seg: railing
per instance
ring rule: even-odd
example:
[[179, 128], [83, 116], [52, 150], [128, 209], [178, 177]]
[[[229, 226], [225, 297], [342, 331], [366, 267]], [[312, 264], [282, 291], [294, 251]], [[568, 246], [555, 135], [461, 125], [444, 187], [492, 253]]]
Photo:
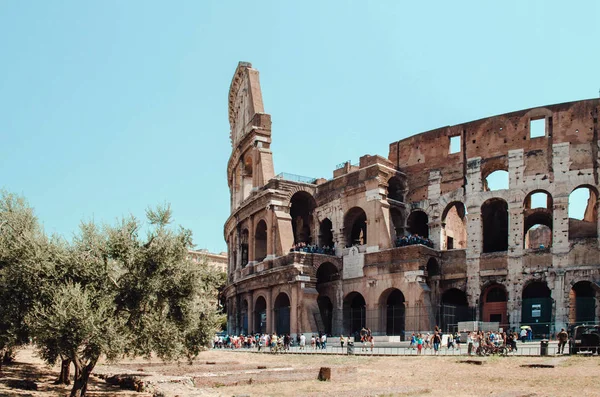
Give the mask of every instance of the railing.
[[285, 172], [279, 174], [275, 176], [275, 179], [282, 180], [286, 180], [304, 183], [313, 184], [316, 182], [317, 178], [303, 176], [294, 174], [286, 173]]

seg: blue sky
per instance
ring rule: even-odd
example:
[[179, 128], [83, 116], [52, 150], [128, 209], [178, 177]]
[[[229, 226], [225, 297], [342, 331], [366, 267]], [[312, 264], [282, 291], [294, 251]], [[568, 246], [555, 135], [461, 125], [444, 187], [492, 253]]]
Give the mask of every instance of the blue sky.
[[596, 97], [600, 86], [599, 18], [600, 2], [516, 1], [489, 2], [313, 1], [294, 2], [280, 1], [27, 1], [0, 1], [0, 187], [26, 196], [48, 232], [71, 236], [82, 219], [109, 222], [130, 213], [142, 218], [146, 207], [167, 201], [172, 205], [175, 222], [193, 230], [196, 246], [214, 251], [226, 250], [221, 230], [229, 212], [229, 193], [226, 181], [226, 165], [231, 150], [227, 114], [227, 91], [238, 61], [249, 61], [260, 71], [265, 110], [272, 115], [275, 171], [330, 178], [336, 164], [368, 154], [387, 155], [390, 142], [430, 129], [535, 106]]

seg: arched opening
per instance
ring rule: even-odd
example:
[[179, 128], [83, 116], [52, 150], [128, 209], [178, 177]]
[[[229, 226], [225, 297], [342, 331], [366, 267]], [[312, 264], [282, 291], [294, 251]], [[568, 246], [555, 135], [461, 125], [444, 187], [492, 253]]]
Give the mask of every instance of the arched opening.
[[282, 292], [278, 294], [277, 298], [275, 299], [274, 306], [275, 332], [279, 335], [284, 335], [290, 333], [290, 311], [291, 307], [290, 302], [288, 295]]
[[316, 206], [316, 203], [313, 197], [308, 193], [303, 191], [299, 191], [292, 196], [290, 201], [291, 205], [290, 211], [290, 215], [292, 219], [292, 226], [294, 237], [294, 244], [304, 243], [307, 244], [312, 244], [312, 239], [311, 232], [313, 229], [313, 211]]
[[242, 268], [246, 266], [248, 264], [249, 260], [249, 254], [248, 256], [249, 250], [248, 242], [249, 240], [249, 233], [248, 229], [243, 229], [243, 230], [240, 237], [241, 263]]
[[508, 189], [509, 187], [509, 173], [504, 170], [497, 170], [492, 172], [485, 178], [484, 187], [484, 191], [492, 191]]
[[404, 235], [404, 218], [401, 211], [397, 208], [392, 207], [389, 211], [390, 211], [391, 225], [392, 226], [391, 235], [394, 240], [396, 240]]
[[435, 258], [431, 257], [428, 261], [426, 267], [428, 277], [432, 277], [439, 276], [441, 273], [440, 267], [438, 262]]
[[248, 335], [248, 306], [248, 301], [244, 299], [241, 306], [241, 311], [240, 315], [241, 333], [244, 335]]
[[260, 262], [264, 260], [267, 254], [267, 226], [265, 221], [261, 220], [256, 226], [255, 239], [254, 261]]
[[332, 334], [333, 305], [329, 297], [318, 295], [317, 301], [321, 317], [322, 325], [318, 327], [320, 332], [323, 332], [328, 335]]
[[319, 232], [319, 246], [333, 248], [334, 244], [333, 237], [333, 231], [332, 233], [333, 226], [331, 220], [326, 218], [320, 223]]
[[504, 200], [497, 198], [493, 198], [485, 201], [481, 208], [481, 214], [483, 226], [483, 253], [507, 251], [508, 247], [508, 204]]
[[535, 209], [527, 211], [524, 222], [524, 228], [525, 232], [523, 242], [525, 249], [540, 249], [552, 247], [552, 232], [553, 220], [552, 214], [549, 210], [543, 209]]
[[467, 242], [466, 215], [466, 210], [464, 204], [461, 202], [453, 202], [447, 206], [442, 215], [442, 237], [441, 241], [442, 245], [442, 249], [465, 249]]
[[328, 334], [332, 334], [333, 312], [333, 304], [328, 296], [336, 296], [338, 286], [332, 282], [340, 279], [340, 274], [336, 266], [329, 262], [325, 262], [318, 267], [316, 274], [317, 281], [316, 284], [316, 289], [319, 294], [317, 300], [320, 313], [320, 317], [322, 324], [318, 326], [319, 330]]
[[385, 324], [381, 329], [385, 329], [386, 335], [397, 335], [404, 336], [405, 326], [405, 298], [403, 294], [399, 289], [392, 288], [383, 292], [380, 298], [380, 306], [383, 310], [381, 318], [385, 320]]
[[537, 337], [548, 337], [550, 334], [550, 325], [552, 318], [552, 303], [551, 292], [546, 283], [542, 281], [535, 281], [528, 284], [524, 289], [522, 295], [522, 325], [529, 325], [532, 329], [533, 335]]
[[364, 298], [359, 292], [353, 292], [348, 294], [344, 300], [343, 306], [344, 318], [344, 330], [346, 334], [353, 335], [360, 332], [361, 328], [366, 326], [366, 303]]
[[253, 160], [251, 154], [246, 154], [243, 159], [242, 164], [241, 170], [242, 188], [242, 200], [246, 199], [252, 191], [253, 185]]
[[572, 324], [590, 324], [596, 322], [596, 293], [590, 281], [579, 281], [572, 286], [569, 296], [570, 300], [569, 323]]
[[483, 322], [498, 322], [502, 328], [508, 327], [507, 302], [507, 295], [505, 287], [503, 285], [494, 283], [487, 287], [483, 292], [480, 299], [481, 309], [481, 317]]
[[569, 197], [569, 206], [568, 210], [569, 218], [569, 239], [586, 238], [590, 238], [597, 237], [597, 207], [598, 193], [596, 189], [590, 186], [582, 186], [573, 190]]
[[412, 234], [420, 236], [424, 238], [428, 238], [429, 236], [428, 216], [425, 212], [420, 210], [412, 211], [407, 220], [408, 231]]
[[388, 182], [387, 195], [388, 199], [391, 199], [400, 202], [404, 202], [404, 185], [400, 178], [396, 177], [392, 177]]
[[547, 192], [543, 190], [534, 190], [527, 195], [524, 201], [524, 209], [535, 209], [539, 208], [548, 209], [553, 209], [553, 203], [552, 196]]
[[455, 332], [458, 326], [458, 322], [472, 320], [472, 312], [469, 308], [466, 293], [456, 288], [447, 289], [442, 295], [441, 300], [440, 310], [438, 318], [438, 322], [444, 332]]
[[348, 211], [344, 219], [344, 227], [346, 235], [347, 246], [367, 244], [367, 219], [366, 214], [362, 208], [358, 207], [354, 207]]
[[262, 333], [267, 333], [267, 309], [266, 300], [262, 296], [257, 298], [255, 305], [255, 321], [254, 323], [255, 327], [255, 331]]

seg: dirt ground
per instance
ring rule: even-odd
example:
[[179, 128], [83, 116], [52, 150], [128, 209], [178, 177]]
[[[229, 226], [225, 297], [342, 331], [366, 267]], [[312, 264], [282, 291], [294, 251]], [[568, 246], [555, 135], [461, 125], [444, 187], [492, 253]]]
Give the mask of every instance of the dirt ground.
[[[133, 396], [146, 397], [161, 392], [166, 396], [192, 397], [233, 396], [333, 396], [350, 397], [377, 396], [494, 396], [513, 397], [536, 396], [600, 396], [600, 357], [492, 357], [472, 360], [483, 361], [482, 365], [462, 363], [468, 357], [364, 357], [323, 355], [261, 354], [225, 351], [208, 351], [203, 353], [192, 363], [167, 364], [157, 360], [135, 359], [112, 364], [102, 363], [97, 366], [95, 375], [128, 374], [140, 378], [154, 390], [146, 393], [123, 391], [106, 383], [98, 377], [91, 377], [90, 396], [117, 397]], [[0, 376], [0, 396], [24, 396], [39, 397], [68, 395], [69, 387], [52, 385], [59, 371], [58, 367], [50, 368], [44, 365], [30, 348], [18, 352], [16, 364], [4, 367]], [[11, 380], [28, 379], [37, 382], [38, 391], [16, 390]], [[318, 381], [317, 377], [320, 367], [331, 367], [331, 380], [327, 382]], [[526, 368], [520, 366], [530, 364], [550, 364], [555, 368]]]

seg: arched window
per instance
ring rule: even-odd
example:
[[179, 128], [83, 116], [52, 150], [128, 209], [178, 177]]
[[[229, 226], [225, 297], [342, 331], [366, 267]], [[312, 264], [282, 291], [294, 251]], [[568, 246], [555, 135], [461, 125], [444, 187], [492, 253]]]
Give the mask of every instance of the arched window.
[[598, 193], [596, 189], [590, 186], [582, 186], [573, 190], [569, 197], [569, 239], [597, 237], [597, 207]]
[[388, 182], [387, 195], [388, 199], [391, 199], [400, 202], [404, 202], [404, 185], [399, 177], [392, 177]]
[[249, 233], [248, 229], [243, 229], [243, 230], [240, 237], [241, 261], [241, 266], [244, 267], [248, 264], [249, 259], [248, 255], [249, 249], [248, 247]]
[[508, 247], [508, 205], [505, 200], [495, 198], [485, 201], [481, 208], [481, 212], [483, 227], [483, 253], [507, 251]]
[[316, 203], [313, 197], [308, 193], [303, 191], [299, 191], [292, 196], [290, 202], [291, 202], [290, 215], [292, 219], [292, 228], [294, 236], [294, 244], [303, 243], [312, 244], [312, 239], [311, 232], [313, 228], [313, 211], [316, 207]]
[[358, 207], [354, 207], [349, 210], [344, 218], [344, 226], [347, 244], [349, 246], [367, 244], [367, 219], [366, 214], [362, 208]]
[[333, 237], [333, 231], [332, 233], [333, 226], [331, 220], [325, 218], [321, 223], [319, 229], [319, 245], [322, 247], [326, 247], [333, 248], [334, 244]]
[[417, 210], [410, 213], [407, 222], [408, 229], [411, 234], [418, 235], [421, 237], [428, 238], [429, 236], [428, 216], [423, 210]]
[[452, 202], [447, 206], [442, 215], [442, 224], [443, 228], [442, 233], [442, 249], [462, 249], [466, 248], [467, 242], [466, 217], [466, 210], [464, 204], [461, 202]]
[[267, 254], [267, 226], [265, 221], [261, 220], [256, 226], [255, 239], [255, 252], [254, 250], [255, 261], [260, 262], [264, 260]]
[[509, 187], [509, 173], [504, 170], [496, 170], [488, 175], [485, 179], [484, 184], [484, 191], [492, 191], [508, 189]]
[[433, 277], [438, 276], [441, 274], [440, 267], [438, 261], [434, 258], [433, 257], [428, 260], [426, 267], [428, 277]]

